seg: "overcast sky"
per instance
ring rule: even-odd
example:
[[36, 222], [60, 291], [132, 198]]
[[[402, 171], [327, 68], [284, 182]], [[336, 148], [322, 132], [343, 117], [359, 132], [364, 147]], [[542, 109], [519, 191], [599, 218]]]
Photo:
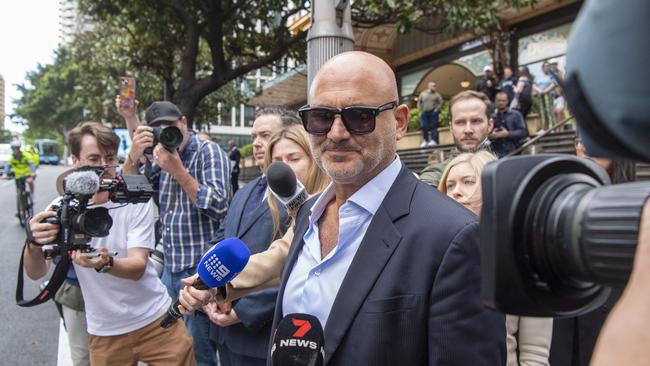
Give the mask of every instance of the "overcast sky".
[[5, 113], [9, 116], [13, 111], [13, 100], [20, 97], [14, 85], [24, 83], [25, 75], [28, 71], [34, 70], [39, 63], [44, 64], [52, 63], [53, 53], [57, 46], [59, 29], [58, 0], [27, 0], [9, 1], [1, 0], [0, 5], [0, 73], [5, 81]]

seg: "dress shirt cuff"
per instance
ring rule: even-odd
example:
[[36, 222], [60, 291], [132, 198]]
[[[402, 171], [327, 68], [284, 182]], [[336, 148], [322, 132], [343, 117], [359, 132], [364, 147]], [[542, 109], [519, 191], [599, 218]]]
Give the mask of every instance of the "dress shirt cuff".
[[200, 209], [208, 209], [212, 200], [212, 197], [214, 189], [210, 187], [200, 184], [199, 183], [199, 188], [197, 196], [197, 201], [196, 206]]

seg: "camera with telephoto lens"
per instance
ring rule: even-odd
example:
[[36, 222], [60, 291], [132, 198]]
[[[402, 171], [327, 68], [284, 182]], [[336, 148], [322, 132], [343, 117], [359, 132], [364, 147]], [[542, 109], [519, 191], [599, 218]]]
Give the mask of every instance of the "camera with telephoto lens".
[[[181, 145], [183, 141], [183, 135], [181, 131], [178, 127], [172, 126], [167, 126], [163, 125], [159, 126], [153, 127], [153, 138], [154, 136], [153, 146], [155, 146], [159, 143], [163, 145], [168, 151], [173, 151]], [[153, 154], [153, 147], [148, 147], [143, 151], [147, 154]]]
[[[483, 204], [480, 223], [482, 280], [481, 289], [484, 304], [509, 314], [529, 316], [577, 316], [595, 309], [607, 300], [611, 287], [624, 287], [631, 272], [637, 244], [643, 207], [650, 196], [650, 182], [636, 182], [611, 185], [606, 171], [592, 161], [564, 155], [534, 155], [502, 159], [487, 165], [482, 174]], [[650, 46], [646, 39], [648, 27], [643, 17], [650, 12], [650, 1], [636, 0], [623, 9], [615, 2], [587, 1], [573, 27], [567, 54], [567, 74], [562, 86], [582, 140], [590, 156], [650, 161], [650, 83], [635, 79], [638, 75], [618, 71], [643, 69]], [[610, 54], [626, 55], [612, 61]]]
[[88, 207], [90, 198], [99, 191], [107, 191], [112, 202], [126, 204], [147, 203], [152, 196], [154, 191], [147, 178], [141, 175], [127, 175], [119, 176], [113, 179], [98, 179], [105, 169], [101, 167], [83, 167], [68, 176], [64, 181], [64, 194], [57, 203], [51, 207], [58, 215], [48, 218], [44, 222], [62, 225], [57, 237], [45, 252], [46, 256], [53, 257], [70, 250], [80, 250], [85, 253], [94, 251], [88, 244], [93, 237], [103, 237], [107, 236], [112, 225], [112, 219], [106, 207]]

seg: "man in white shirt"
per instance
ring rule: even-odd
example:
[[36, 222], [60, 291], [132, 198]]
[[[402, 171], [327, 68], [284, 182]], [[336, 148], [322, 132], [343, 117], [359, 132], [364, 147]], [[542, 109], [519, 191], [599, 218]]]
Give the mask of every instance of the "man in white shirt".
[[[108, 237], [94, 238], [89, 243], [100, 255], [94, 258], [85, 257], [79, 250], [73, 253], [72, 258], [85, 302], [91, 364], [96, 365], [130, 365], [140, 361], [157, 365], [195, 365], [192, 341], [183, 322], [177, 322], [168, 329], [162, 329], [159, 324], [170, 305], [171, 299], [152, 266], [148, 264], [148, 253], [154, 249], [154, 223], [152, 202], [126, 206], [109, 202], [108, 192], [98, 192], [91, 199], [93, 206], [106, 207], [113, 221]], [[103, 178], [114, 178], [117, 164], [117, 152], [119, 137], [110, 129], [98, 123], [86, 122], [69, 131], [68, 138], [74, 168], [85, 166], [104, 166]], [[34, 242], [28, 242], [24, 254], [24, 268], [30, 278], [36, 279], [46, 275], [49, 264], [43, 254], [42, 245], [54, 242], [59, 231], [59, 225], [44, 223], [45, 218], [56, 216], [55, 211], [42, 211], [29, 222]], [[109, 256], [110, 252], [118, 252], [115, 257]]]

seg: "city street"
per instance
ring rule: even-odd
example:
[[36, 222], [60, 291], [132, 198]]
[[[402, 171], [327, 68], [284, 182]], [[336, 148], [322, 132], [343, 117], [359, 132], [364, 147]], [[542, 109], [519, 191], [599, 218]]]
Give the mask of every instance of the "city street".
[[[35, 307], [25, 308], [17, 306], [15, 300], [16, 279], [20, 256], [25, 237], [24, 231], [15, 216], [15, 189], [14, 182], [1, 180], [0, 185], [0, 207], [4, 207], [0, 212], [0, 235], [3, 239], [2, 244], [3, 252], [0, 256], [0, 272], [3, 284], [0, 288], [0, 321], [3, 335], [0, 342], [0, 352], [3, 358], [0, 364], [7, 365], [40, 365], [44, 366], [65, 365], [65, 362], [58, 363], [59, 326], [60, 322], [58, 313], [53, 302], [49, 302]], [[35, 186], [35, 213], [41, 210], [56, 196], [55, 183], [56, 177], [66, 169], [61, 166], [41, 166], [38, 170], [38, 174]], [[32, 281], [25, 277], [25, 298], [31, 298], [37, 294], [37, 287], [42, 281]]]

